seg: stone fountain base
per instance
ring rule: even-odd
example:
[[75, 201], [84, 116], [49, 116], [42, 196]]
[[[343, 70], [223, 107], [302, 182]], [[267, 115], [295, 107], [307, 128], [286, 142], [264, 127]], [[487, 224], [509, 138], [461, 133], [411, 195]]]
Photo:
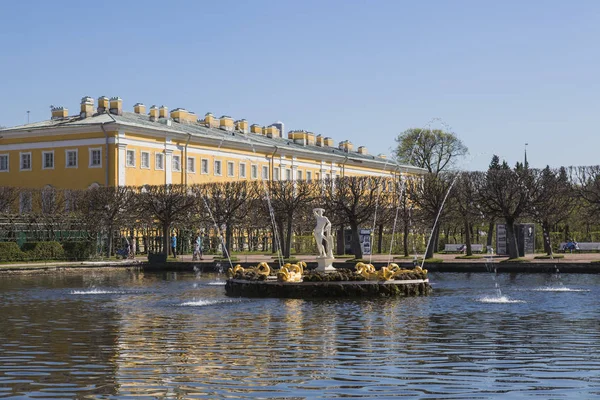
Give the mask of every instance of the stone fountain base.
[[432, 290], [428, 279], [397, 280], [383, 281], [344, 281], [322, 282], [303, 282], [295, 283], [270, 280], [260, 280], [228, 279], [225, 286], [226, 294], [233, 297], [266, 297], [289, 298], [320, 298], [343, 297], [372, 297], [413, 296], [428, 295]]

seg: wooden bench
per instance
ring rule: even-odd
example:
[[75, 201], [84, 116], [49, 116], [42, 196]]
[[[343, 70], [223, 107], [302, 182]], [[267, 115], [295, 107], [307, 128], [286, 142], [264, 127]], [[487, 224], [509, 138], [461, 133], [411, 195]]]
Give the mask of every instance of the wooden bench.
[[[600, 251], [600, 242], [578, 242], [577, 245], [578, 248], [573, 251], [578, 251], [583, 252], [587, 251], [589, 252]], [[570, 251], [566, 249], [565, 248], [568, 242], [561, 242], [559, 246], [559, 251]]]
[[[445, 244], [444, 251], [445, 252], [449, 253], [458, 252], [462, 252], [466, 250], [466, 245], [464, 244]], [[483, 252], [483, 245], [481, 244], [471, 244], [471, 248], [472, 252]]]

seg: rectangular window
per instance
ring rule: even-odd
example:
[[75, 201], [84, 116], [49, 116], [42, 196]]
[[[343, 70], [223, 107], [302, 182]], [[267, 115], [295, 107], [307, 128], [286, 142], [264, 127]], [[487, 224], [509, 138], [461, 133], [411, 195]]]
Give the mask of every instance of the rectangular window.
[[227, 162], [227, 176], [232, 177], [234, 176], [234, 162], [229, 162], [231, 161]]
[[43, 152], [42, 153], [42, 168], [45, 169], [54, 169], [54, 152], [52, 151], [45, 151]]
[[258, 166], [253, 164], [252, 166], [251, 164], [251, 178], [253, 179], [257, 179], [258, 177]]
[[89, 167], [94, 168], [101, 167], [102, 165], [102, 153], [101, 149], [89, 149]]
[[278, 168], [274, 168], [273, 171], [273, 180], [278, 181], [280, 180], [280, 169]]
[[303, 178], [303, 172], [300, 170], [298, 170], [297, 173], [297, 178], [295, 179], [299, 180], [302, 180]]
[[179, 155], [173, 155], [172, 158], [172, 170], [175, 172], [180, 172], [181, 170], [181, 159]]
[[76, 150], [66, 150], [66, 168], [77, 168], [78, 166], [78, 151]]
[[187, 173], [195, 173], [195, 157], [188, 157], [187, 160]]
[[31, 153], [29, 152], [27, 153], [20, 153], [20, 170], [23, 171], [29, 171], [32, 169], [31, 160]]
[[262, 169], [262, 178], [263, 180], [267, 180], [269, 177], [269, 175], [268, 166], [263, 166]]
[[239, 166], [239, 177], [242, 178], [246, 178], [246, 164], [244, 163], [240, 163]]
[[155, 170], [164, 170], [164, 154], [162, 153], [155, 153]]
[[286, 180], [291, 181], [292, 179], [292, 173], [291, 169], [286, 169]]
[[141, 154], [141, 168], [148, 169], [150, 168], [150, 154], [151, 153], [142, 151]]
[[310, 171], [306, 171], [306, 180], [310, 182], [311, 180], [312, 182], [312, 172]]
[[209, 160], [207, 159], [201, 159], [201, 173], [204, 174], [208, 174], [209, 172]]
[[126, 155], [126, 166], [129, 167], [135, 167], [136, 165], [136, 163], [135, 150], [127, 150]]
[[9, 155], [7, 154], [3, 154], [1, 155], [0, 156], [0, 172], [8, 172], [9, 170]]
[[214, 165], [214, 175], [219, 176], [223, 175], [222, 174], [222, 168], [221, 161], [217, 160], [215, 160]]

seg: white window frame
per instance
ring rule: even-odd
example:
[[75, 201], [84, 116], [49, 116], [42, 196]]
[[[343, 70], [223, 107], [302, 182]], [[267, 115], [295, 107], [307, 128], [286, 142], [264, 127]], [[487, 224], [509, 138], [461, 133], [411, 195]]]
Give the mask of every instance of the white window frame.
[[[136, 151], [132, 149], [127, 149], [126, 152], [126, 167], [136, 168]], [[133, 154], [133, 163], [130, 163], [129, 160], [129, 154]]]
[[[32, 153], [30, 152], [20, 152], [19, 163], [20, 171], [31, 171], [32, 169]], [[24, 155], [28, 155], [29, 159], [29, 168], [23, 168], [23, 156], [26, 156]]]
[[201, 174], [209, 174], [209, 160], [206, 158], [201, 158]]
[[312, 180], [312, 171], [306, 171], [306, 180], [309, 182], [313, 181]]
[[279, 181], [280, 179], [280, 168], [278, 167], [274, 167], [273, 170], [273, 181]]
[[288, 169], [285, 170], [286, 175], [286, 179], [287, 181], [291, 181], [292, 179], [292, 170], [288, 168]]
[[[45, 170], [49, 170], [54, 169], [55, 165], [55, 161], [54, 152], [53, 150], [49, 151], [42, 151], [42, 169]], [[52, 165], [50, 166], [46, 166], [46, 155], [48, 155], [49, 153], [52, 157]]]
[[[164, 170], [165, 166], [165, 160], [164, 153], [160, 152], [155, 152], [155, 170]], [[160, 166], [159, 163], [159, 159], [160, 161]]]
[[222, 164], [221, 160], [214, 160], [214, 175], [217, 176], [222, 176]]
[[[150, 152], [146, 151], [141, 151], [140, 154], [140, 168], [145, 169], [149, 169], [151, 168], [150, 163]], [[147, 164], [145, 167], [144, 162], [144, 155], [148, 156], [147, 157]]]
[[172, 155], [172, 171], [175, 172], [181, 172], [181, 156], [177, 155]]
[[239, 178], [247, 178], [247, 164], [245, 163], [240, 162], [238, 167], [239, 173]]
[[[186, 162], [186, 173], [195, 173], [196, 171], [195, 157], [193, 156], [188, 156]], [[191, 160], [191, 165], [190, 163]], [[189, 167], [191, 166], [192, 168]]]
[[[90, 148], [88, 149], [89, 161], [89, 168], [101, 168], [102, 166], [102, 148]], [[93, 153], [95, 152], [99, 152], [99, 164], [93, 164]]]
[[269, 171], [268, 166], [262, 166], [261, 177], [261, 179], [266, 180], [270, 179], [269, 178]]
[[227, 176], [230, 177], [234, 177], [235, 175], [235, 163], [232, 161], [227, 161]]
[[6, 158], [6, 169], [0, 169], [0, 172], [9, 172], [10, 168], [10, 158], [8, 153], [3, 153], [5, 154], [0, 154], [0, 158]]
[[251, 179], [258, 179], [258, 165], [256, 164], [251, 164]]
[[[79, 159], [78, 154], [78, 149], [66, 149], [65, 152], [65, 168], [78, 168], [78, 163]], [[73, 153], [75, 154], [75, 165], [69, 165], [69, 154], [70, 154]]]
[[296, 173], [296, 180], [301, 180], [299, 181], [303, 180], [303, 171], [301, 170], [297, 170]]

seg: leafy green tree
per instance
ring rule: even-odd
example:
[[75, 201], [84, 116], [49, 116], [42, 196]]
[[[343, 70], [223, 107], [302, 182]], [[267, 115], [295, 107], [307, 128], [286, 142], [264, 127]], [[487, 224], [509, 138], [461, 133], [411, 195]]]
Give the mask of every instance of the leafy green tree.
[[435, 174], [453, 167], [457, 161], [468, 153], [468, 149], [454, 133], [437, 130], [414, 128], [405, 131], [396, 138], [397, 146], [395, 153], [397, 161], [404, 164], [408, 164], [427, 169], [428, 172]]

